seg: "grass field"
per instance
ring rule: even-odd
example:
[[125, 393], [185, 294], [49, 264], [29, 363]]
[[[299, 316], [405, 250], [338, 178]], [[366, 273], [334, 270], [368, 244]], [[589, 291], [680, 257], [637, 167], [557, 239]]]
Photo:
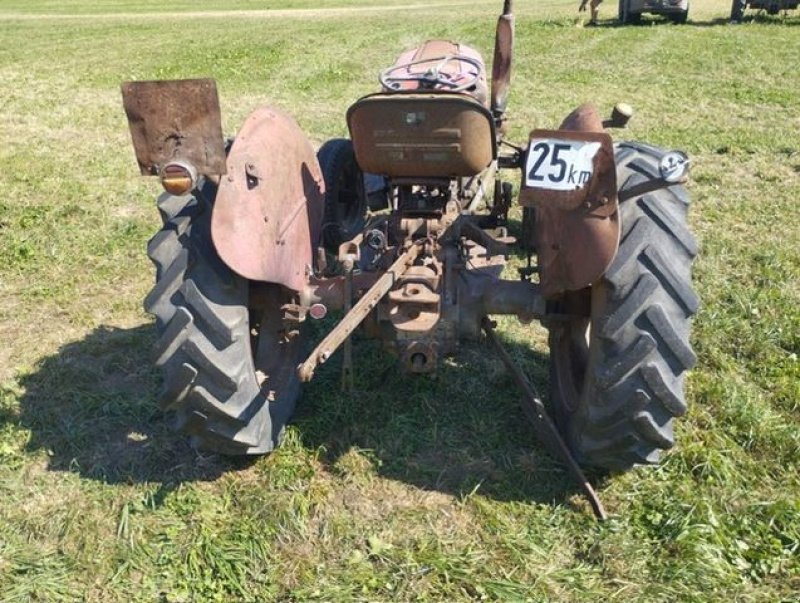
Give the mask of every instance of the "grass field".
[[[522, 140], [530, 128], [554, 126], [578, 103], [590, 99], [606, 110], [622, 99], [638, 110], [625, 137], [686, 150], [694, 159], [691, 223], [701, 246], [694, 278], [703, 305], [694, 323], [693, 343], [699, 362], [688, 378], [689, 415], [677, 422], [677, 445], [659, 466], [599, 479], [596, 485], [613, 519], [600, 526], [563, 472], [538, 446], [520, 411], [513, 383], [486, 347], [468, 346], [432, 378], [406, 378], [367, 341], [356, 346], [355, 393], [340, 393], [338, 363], [332, 360], [306, 389], [282, 450], [249, 464], [198, 454], [171, 433], [155, 402], [161, 379], [149, 363], [155, 328], [140, 307], [153, 279], [144, 244], [160, 224], [153, 200], [158, 185], [138, 177], [118, 88], [122, 80], [210, 76], [218, 81], [226, 130], [231, 133], [259, 103], [273, 103], [292, 113], [315, 143], [346, 134], [344, 112], [351, 101], [376, 87], [376, 73], [404, 49], [432, 36], [463, 40], [490, 55], [498, 0], [417, 4], [417, 0], [275, 0], [189, 1], [0, 0], [0, 419], [0, 601], [287, 601], [492, 600], [515, 601], [799, 601], [800, 585], [800, 14], [750, 19], [741, 26], [727, 26], [728, 1], [698, 0], [685, 27], [655, 19], [637, 27], [613, 27], [616, 6], [603, 4], [601, 28], [576, 27], [576, 2], [518, 0], [516, 72], [511, 97], [511, 139]], [[501, 334], [541, 390], [547, 392], [547, 352], [541, 330], [501, 320]]]

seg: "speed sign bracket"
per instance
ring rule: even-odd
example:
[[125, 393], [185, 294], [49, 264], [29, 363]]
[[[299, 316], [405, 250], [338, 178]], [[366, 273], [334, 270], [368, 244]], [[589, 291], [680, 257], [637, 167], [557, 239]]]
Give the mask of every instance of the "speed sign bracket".
[[604, 132], [561, 130], [535, 130], [531, 132], [528, 146], [522, 162], [523, 171], [520, 205], [534, 209], [533, 233], [539, 266], [541, 286], [544, 296], [553, 298], [566, 292], [586, 288], [602, 276], [616, 254], [619, 242], [619, 225], [616, 171], [612, 138]]
[[523, 163], [523, 174], [520, 204], [525, 207], [535, 207], [539, 205], [553, 206], [563, 210], [582, 208], [593, 213], [599, 211], [601, 215], [608, 215], [616, 210], [616, 172], [612, 138], [607, 133], [566, 130], [548, 130], [538, 129], [531, 132]]

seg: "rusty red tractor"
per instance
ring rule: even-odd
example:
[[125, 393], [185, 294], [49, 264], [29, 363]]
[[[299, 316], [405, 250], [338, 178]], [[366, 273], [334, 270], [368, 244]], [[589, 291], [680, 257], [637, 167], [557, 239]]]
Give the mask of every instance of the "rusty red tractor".
[[[632, 109], [620, 103], [606, 120], [588, 103], [574, 110], [556, 130], [533, 130], [524, 146], [505, 140], [505, 115], [514, 37], [511, 1], [507, 0], [498, 22], [490, 85], [482, 56], [465, 45], [435, 39], [405, 53], [379, 76], [381, 89], [354, 102], [346, 112], [350, 138], [327, 141], [317, 153], [292, 118], [269, 105], [252, 112], [233, 141], [223, 139], [215, 83], [210, 80], [131, 82], [123, 85], [123, 97], [142, 174], [158, 175], [166, 191], [157, 201], [164, 225], [147, 246], [156, 268], [156, 284], [144, 303], [159, 331], [155, 357], [164, 377], [163, 407], [174, 412], [178, 427], [197, 447], [232, 455], [264, 454], [276, 447], [302, 386], [341, 347], [344, 380], [352, 375], [350, 336], [358, 328], [382, 341], [408, 373], [432, 372], [443, 357], [457, 353], [460, 341], [485, 339], [495, 346], [525, 393], [525, 408], [547, 444], [580, 476], [578, 465], [620, 470], [657, 461], [660, 451], [673, 446], [673, 419], [685, 413], [684, 373], [696, 360], [689, 343], [689, 318], [699, 306], [689, 277], [697, 244], [687, 228], [686, 155], [639, 143], [613, 143], [605, 128], [625, 126]], [[492, 315], [514, 315], [524, 322], [539, 319], [549, 331], [552, 386], [549, 408], [545, 407], [519, 368], [514, 366], [493, 332]], [[340, 319], [309, 354], [303, 327], [333, 310], [344, 311]], [[500, 276], [511, 253], [524, 253], [518, 278], [508, 281]], [[522, 208], [521, 235], [510, 237], [507, 218], [515, 198]], [[521, 176], [519, 195], [503, 173]]]

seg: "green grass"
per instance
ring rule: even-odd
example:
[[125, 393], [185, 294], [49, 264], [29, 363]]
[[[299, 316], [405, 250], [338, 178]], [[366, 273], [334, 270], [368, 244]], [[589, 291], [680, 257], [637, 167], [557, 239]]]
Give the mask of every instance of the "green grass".
[[[402, 50], [433, 36], [472, 43], [489, 57], [498, 2], [397, 9], [412, 2], [352, 0], [226, 3], [224, 15], [213, 2], [67, 2], [0, 0], [0, 499], [0, 601], [458, 600], [797, 601], [800, 590], [800, 219], [800, 15], [754, 18], [740, 26], [725, 25], [728, 2], [694, 1], [688, 26], [676, 27], [656, 19], [641, 27], [613, 28], [611, 2], [600, 9], [608, 27], [577, 28], [574, 1], [518, 2], [516, 69], [511, 97], [511, 138], [522, 141], [530, 128], [553, 126], [580, 101], [592, 100], [605, 109], [623, 99], [639, 111], [623, 136], [686, 150], [694, 158], [691, 223], [701, 245], [694, 282], [704, 304], [694, 323], [693, 345], [700, 361], [688, 378], [689, 415], [677, 423], [677, 446], [658, 467], [602, 479], [597, 488], [613, 518], [600, 526], [561, 469], [537, 445], [520, 412], [513, 383], [486, 347], [468, 346], [433, 377], [404, 377], [374, 343], [358, 343], [355, 394], [340, 393], [337, 361], [325, 366], [304, 394], [282, 450], [248, 464], [195, 453], [171, 432], [155, 403], [160, 378], [149, 363], [155, 328], [140, 306], [153, 278], [143, 247], [160, 222], [153, 201], [157, 185], [138, 176], [117, 86], [126, 79], [209, 76], [218, 80], [226, 130], [230, 133], [260, 103], [273, 103], [292, 113], [315, 144], [345, 133], [344, 111], [355, 98], [376, 88], [376, 74]], [[503, 320], [500, 332], [541, 390], [547, 392], [547, 354], [541, 330]], [[349, 6], [372, 7], [354, 14], [326, 9]], [[317, 13], [269, 11], [312, 7]]]

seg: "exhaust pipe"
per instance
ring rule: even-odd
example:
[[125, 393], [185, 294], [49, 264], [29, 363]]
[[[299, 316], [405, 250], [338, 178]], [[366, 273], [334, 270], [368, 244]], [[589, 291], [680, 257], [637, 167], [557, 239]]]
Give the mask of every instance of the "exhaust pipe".
[[492, 70], [491, 101], [491, 110], [496, 120], [500, 121], [506, 109], [508, 93], [510, 86], [513, 52], [514, 32], [514, 17], [512, 13], [512, 0], [505, 0], [502, 14], [498, 19]]

